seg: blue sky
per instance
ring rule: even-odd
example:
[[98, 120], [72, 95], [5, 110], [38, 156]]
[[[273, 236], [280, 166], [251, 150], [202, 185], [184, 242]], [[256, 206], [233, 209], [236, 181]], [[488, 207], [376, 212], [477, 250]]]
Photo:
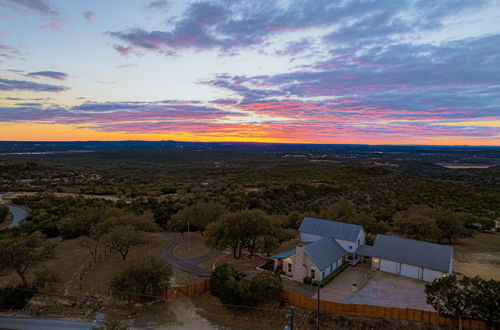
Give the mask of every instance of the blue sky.
[[345, 1], [306, 0], [298, 1], [140, 1], [0, 0], [0, 140], [115, 140], [119, 139], [288, 142], [500, 145], [500, 2], [479, 0]]

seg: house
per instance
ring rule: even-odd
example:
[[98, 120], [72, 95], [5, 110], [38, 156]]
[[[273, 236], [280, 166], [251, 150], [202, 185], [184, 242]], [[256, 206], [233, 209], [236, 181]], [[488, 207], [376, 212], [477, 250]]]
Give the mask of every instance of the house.
[[451, 274], [453, 261], [453, 248], [449, 246], [393, 236], [383, 235], [377, 235], [373, 246], [365, 251], [366, 254], [372, 257], [372, 268], [387, 272], [430, 282], [441, 277]]
[[364, 245], [365, 241], [365, 234], [363, 226], [328, 220], [305, 217], [302, 222], [299, 228], [301, 241], [295, 248], [278, 254], [272, 257], [275, 261], [274, 269], [287, 275], [298, 281], [303, 281], [303, 278], [308, 276], [315, 280], [320, 281], [344, 263], [348, 262], [353, 265], [360, 261], [360, 256], [355, 253], [360, 245]]
[[292, 249], [274, 255], [274, 270], [282, 273], [301, 283], [305, 276], [320, 281], [346, 262], [354, 267], [363, 257], [371, 258], [372, 268], [378, 270], [427, 281], [442, 277], [452, 272], [453, 247], [449, 246], [402, 238], [395, 236], [377, 235], [373, 246], [365, 245], [365, 232], [362, 226], [358, 225], [335, 221], [305, 217], [299, 227], [300, 237], [300, 243]]

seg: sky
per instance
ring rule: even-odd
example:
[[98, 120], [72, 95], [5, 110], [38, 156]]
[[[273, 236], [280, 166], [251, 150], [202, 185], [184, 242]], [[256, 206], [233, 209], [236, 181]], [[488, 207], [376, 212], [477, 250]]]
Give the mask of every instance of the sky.
[[125, 140], [233, 141], [263, 142], [464, 145], [500, 145], [500, 0], [361, 0], [251, 0], [247, 1], [129, 0], [0, 0], [0, 140], [22, 141]]

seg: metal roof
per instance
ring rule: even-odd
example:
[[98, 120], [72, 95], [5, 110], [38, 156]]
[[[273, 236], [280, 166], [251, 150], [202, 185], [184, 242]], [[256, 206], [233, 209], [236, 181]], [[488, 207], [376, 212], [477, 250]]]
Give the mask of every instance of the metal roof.
[[365, 245], [360, 245], [355, 252], [355, 254], [358, 254], [363, 256], [372, 257], [373, 251], [373, 246]]
[[320, 219], [308, 217], [304, 217], [304, 218], [299, 228], [299, 232], [308, 233], [327, 237], [331, 238], [338, 239], [355, 242], [363, 226], [336, 221]]
[[325, 237], [308, 245], [304, 247], [304, 254], [321, 270], [323, 270], [330, 265], [346, 254], [346, 252], [338, 242], [333, 239]]
[[286, 258], [295, 254], [296, 253], [296, 249], [295, 247], [289, 250], [285, 251], [284, 251], [272, 256], [273, 259], [281, 259]]
[[449, 246], [398, 237], [378, 234], [376, 237], [373, 248], [371, 252], [373, 257], [381, 258], [421, 267], [427, 268], [447, 273], [449, 273], [453, 255], [453, 248]]

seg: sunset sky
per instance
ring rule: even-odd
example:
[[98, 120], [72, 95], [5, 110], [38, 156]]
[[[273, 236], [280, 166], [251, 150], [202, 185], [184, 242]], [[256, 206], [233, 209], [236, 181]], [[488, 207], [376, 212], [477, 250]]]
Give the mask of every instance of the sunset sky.
[[148, 140], [395, 144], [500, 145], [500, 0], [383, 0], [371, 1], [301, 0], [198, 1], [178, 0], [0, 0], [0, 140]]

